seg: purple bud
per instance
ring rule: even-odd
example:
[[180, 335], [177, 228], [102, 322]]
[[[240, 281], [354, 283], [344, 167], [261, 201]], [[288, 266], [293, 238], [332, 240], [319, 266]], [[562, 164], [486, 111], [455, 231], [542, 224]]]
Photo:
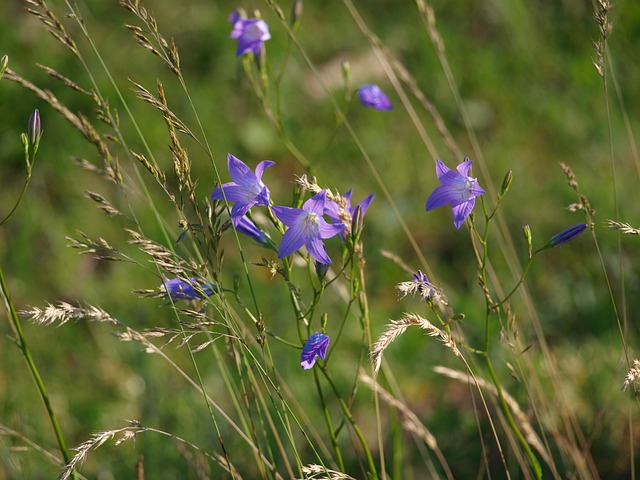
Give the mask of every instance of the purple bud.
[[37, 145], [39, 142], [41, 134], [41, 124], [39, 112], [36, 108], [32, 113], [29, 119], [28, 126], [28, 135], [31, 145]]
[[587, 224], [578, 224], [563, 231], [552, 237], [543, 248], [551, 248], [560, 246], [565, 244], [574, 239], [583, 233], [587, 229]]

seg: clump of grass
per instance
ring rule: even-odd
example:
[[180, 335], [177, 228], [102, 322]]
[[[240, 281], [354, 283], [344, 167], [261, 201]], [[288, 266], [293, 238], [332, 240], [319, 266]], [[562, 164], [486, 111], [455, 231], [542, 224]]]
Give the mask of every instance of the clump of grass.
[[[206, 135], [209, 129], [182, 65], [178, 42], [165, 36], [152, 10], [136, 0], [121, 1], [132, 22], [126, 26], [136, 44], [167, 69], [169, 79], [157, 79], [152, 89], [133, 78], [127, 80], [135, 99], [152, 110], [164, 134], [162, 147], [150, 142], [78, 7], [66, 1], [67, 15], [57, 15], [43, 0], [25, 0], [28, 10], [83, 68], [87, 80], [78, 82], [47, 66], [40, 67], [60, 86], [92, 102], [94, 114], [73, 111], [52, 92], [36, 85], [0, 61], [3, 80], [13, 81], [49, 105], [93, 147], [95, 160], [77, 159], [75, 163], [109, 187], [109, 195], [82, 188], [84, 194], [120, 232], [109, 239], [78, 231], [67, 239], [69, 246], [97, 261], [138, 270], [154, 288], [131, 284], [137, 310], [153, 323], [134, 328], [133, 320], [83, 301], [58, 301], [16, 313], [0, 270], [3, 291], [17, 341], [46, 404], [65, 466], [60, 479], [74, 477], [88, 456], [108, 443], [118, 446], [152, 432], [173, 442], [181, 455], [201, 477], [221, 475], [237, 478], [400, 478], [428, 471], [434, 477], [456, 478], [467, 464], [481, 464], [476, 475], [596, 478], [600, 473], [591, 449], [590, 428], [601, 428], [597, 418], [581, 418], [572, 408], [565, 377], [541, 317], [547, 298], [535, 299], [525, 280], [544, 256], [557, 258], [587, 230], [600, 262], [628, 366], [622, 390], [638, 382], [639, 361], [631, 361], [623, 276], [618, 302], [600, 246], [595, 211], [568, 163], [560, 166], [577, 200], [567, 210], [585, 219], [540, 242], [536, 236], [542, 227], [525, 225], [524, 241], [514, 239], [504, 212], [513, 192], [514, 170], [503, 172], [486, 160], [460, 90], [431, 4], [417, 1], [417, 17], [432, 45], [468, 141], [458, 142], [436, 104], [399, 55], [376, 35], [350, 0], [342, 2], [373, 53], [417, 136], [437, 166], [425, 168], [436, 190], [424, 194], [427, 212], [441, 206], [452, 210], [453, 230], [459, 235], [461, 264], [476, 275], [450, 281], [427, 261], [429, 251], [416, 240], [426, 234], [411, 229], [398, 199], [362, 134], [350, 69], [343, 63], [344, 96], [338, 98], [323, 78], [298, 29], [303, 21], [301, 3], [296, 1], [290, 17], [277, 2], [267, 2], [266, 13], [236, 11], [230, 16], [246, 93], [252, 93], [283, 148], [278, 157], [290, 157], [300, 172], [287, 178], [293, 193], [283, 192], [274, 179], [281, 174], [272, 161], [227, 154], [230, 182]], [[106, 325], [120, 341], [139, 346], [179, 380], [174, 402], [200, 399], [193, 409], [199, 420], [191, 433], [198, 441], [135, 420], [121, 428], [106, 427], [78, 446], [70, 458], [54, 413], [30, 355], [20, 323], [24, 318], [44, 327], [88, 320]], [[402, 254], [382, 252], [391, 265], [414, 277], [397, 283], [399, 302], [419, 301], [417, 309], [381, 326], [383, 315], [370, 306], [369, 280], [379, 272], [370, 268], [369, 208], [373, 197], [357, 191], [342, 192], [335, 184], [345, 184], [340, 171], [318, 169], [319, 160], [293, 136], [285, 100], [290, 94], [285, 79], [304, 68], [323, 90], [334, 117], [323, 153], [345, 137], [361, 161], [363, 174], [372, 178], [388, 211], [384, 226], [400, 227], [407, 245]], [[458, 368], [434, 365], [433, 372], [467, 386], [470, 402], [457, 415], [472, 414], [478, 435], [474, 459], [456, 462], [448, 424], [446, 430], [432, 428], [433, 418], [402, 396], [410, 384], [429, 392], [444, 387], [415, 372], [401, 378], [396, 366], [398, 351], [417, 329], [436, 339], [447, 349], [423, 348], [432, 359], [437, 351]], [[610, 3], [600, 0], [595, 14], [601, 38], [595, 44], [597, 73], [607, 81], [607, 43], [611, 34]], [[28, 186], [41, 133], [39, 117], [32, 119], [25, 143]], [[453, 170], [437, 159], [438, 142], [460, 163]], [[624, 234], [637, 235], [637, 229], [615, 218], [607, 226]], [[419, 445], [417, 459], [407, 453], [411, 449], [403, 431]], [[141, 456], [136, 462], [138, 477], [144, 477], [145, 464]], [[196, 175], [203, 163], [210, 167], [206, 178]], [[515, 202], [522, 218], [531, 206]], [[629, 431], [631, 466], [633, 472], [633, 431]], [[108, 88], [97, 82], [97, 73], [108, 79]], [[441, 409], [456, 403], [443, 395]], [[413, 99], [423, 109], [425, 119], [414, 110]], [[371, 394], [363, 398], [359, 387], [366, 386]], [[94, 72], [89, 56], [103, 70]], [[463, 156], [471, 148], [474, 162]]]

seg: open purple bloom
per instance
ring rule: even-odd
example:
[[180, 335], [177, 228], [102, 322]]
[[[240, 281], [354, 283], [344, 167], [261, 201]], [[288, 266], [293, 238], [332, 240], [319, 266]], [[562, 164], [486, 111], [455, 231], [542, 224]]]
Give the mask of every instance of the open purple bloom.
[[357, 92], [358, 99], [359, 99], [363, 106], [382, 111], [387, 111], [393, 108], [388, 98], [380, 88], [374, 84], [365, 84], [360, 87]]
[[256, 18], [245, 19], [240, 16], [237, 11], [233, 11], [230, 15], [229, 20], [233, 25], [233, 29], [231, 33], [230, 38], [238, 40], [238, 47], [236, 53], [237, 56], [241, 56], [251, 51], [256, 55], [259, 53], [263, 43], [271, 37], [268, 26], [264, 20]]
[[441, 185], [434, 190], [426, 201], [426, 210], [428, 211], [448, 204], [452, 204], [452, 210], [455, 228], [459, 229], [474, 208], [475, 204], [475, 197], [482, 195], [486, 193], [478, 184], [477, 179], [468, 176], [472, 163], [468, 158], [465, 161], [458, 165], [455, 171], [450, 169], [439, 160], [436, 160], [436, 172]]
[[243, 216], [248, 212], [250, 208], [256, 205], [269, 205], [270, 193], [268, 189], [261, 179], [265, 169], [275, 164], [275, 162], [265, 160], [260, 162], [256, 168], [255, 173], [250, 170], [249, 167], [236, 157], [229, 153], [228, 156], [228, 168], [231, 176], [234, 181], [215, 188], [211, 195], [211, 200], [223, 200], [225, 196], [228, 202], [235, 202], [231, 211], [231, 216], [233, 224], [237, 227]]
[[325, 359], [330, 339], [327, 335], [318, 332], [310, 336], [307, 340], [303, 348], [300, 359], [301, 367], [306, 370], [312, 368], [315, 363], [317, 357], [319, 357], [323, 360]]
[[[186, 281], [177, 277], [172, 279], [165, 279], [163, 285], [159, 288], [167, 293], [167, 297], [170, 297], [173, 301], [184, 300], [204, 299], [206, 295], [207, 297], [217, 292], [217, 288], [210, 282], [204, 279], [190, 278]], [[200, 288], [194, 288], [195, 284]]]
[[551, 238], [543, 248], [549, 248], [561, 246], [574, 239], [583, 233], [587, 229], [587, 224], [578, 224], [567, 229], [557, 234]]
[[274, 206], [273, 210], [275, 214], [288, 228], [283, 237], [277, 256], [281, 258], [289, 255], [305, 245], [312, 258], [321, 263], [326, 264], [332, 263], [321, 241], [339, 234], [344, 230], [344, 224], [330, 224], [322, 217], [325, 211], [326, 191], [323, 190], [305, 202], [302, 209], [280, 206]]
[[239, 221], [236, 226], [237, 231], [251, 237], [259, 243], [265, 245], [269, 242], [265, 234], [246, 216], [241, 217]]
[[[351, 206], [351, 202], [352, 190], [349, 190], [343, 197], [346, 204], [344, 210], [337, 202], [331, 201], [327, 201], [325, 207], [325, 213], [330, 220], [337, 224], [342, 222], [345, 226], [345, 231], [351, 230], [354, 214], [359, 206], [361, 209], [360, 218], [364, 217], [365, 214], [376, 194], [369, 195], [354, 207]], [[340, 234], [341, 239], [343, 239], [343, 233]]]

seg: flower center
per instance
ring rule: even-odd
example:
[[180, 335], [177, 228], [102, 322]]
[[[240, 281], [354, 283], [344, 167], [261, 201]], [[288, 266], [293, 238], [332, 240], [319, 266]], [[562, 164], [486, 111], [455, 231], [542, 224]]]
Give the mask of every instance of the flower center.
[[455, 182], [452, 186], [459, 194], [462, 199], [466, 200], [471, 197], [473, 188], [477, 181], [475, 178], [460, 176]]
[[313, 235], [317, 234], [318, 228], [318, 216], [314, 213], [308, 213], [303, 220], [303, 230], [306, 236]]

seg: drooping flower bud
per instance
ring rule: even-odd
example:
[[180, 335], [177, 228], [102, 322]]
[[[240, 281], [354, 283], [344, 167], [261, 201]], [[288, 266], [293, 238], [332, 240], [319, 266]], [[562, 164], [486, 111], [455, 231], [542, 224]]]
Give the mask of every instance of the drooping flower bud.
[[560, 246], [565, 244], [574, 239], [583, 233], [587, 229], [587, 224], [578, 224], [567, 229], [557, 234], [550, 239], [542, 248], [552, 248]]

